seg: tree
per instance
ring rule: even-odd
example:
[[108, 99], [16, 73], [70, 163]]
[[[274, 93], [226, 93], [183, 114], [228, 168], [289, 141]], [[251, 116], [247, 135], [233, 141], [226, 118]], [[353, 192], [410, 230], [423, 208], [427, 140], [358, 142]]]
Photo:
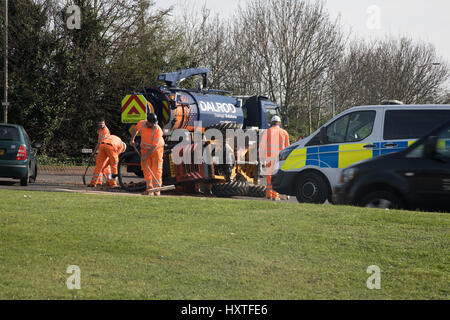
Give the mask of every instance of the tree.
[[[145, 86], [155, 84], [157, 74], [173, 66], [184, 67], [189, 59], [181, 49], [180, 36], [168, 21], [169, 10], [154, 10], [152, 1], [145, 0], [17, 0], [9, 2], [11, 27], [10, 38], [10, 53], [11, 59], [10, 80], [11, 122], [23, 124], [33, 138], [44, 142], [43, 151], [52, 156], [78, 156], [81, 148], [95, 144], [96, 136], [95, 129], [97, 120], [101, 115], [106, 117], [112, 133], [125, 137], [129, 134], [120, 122], [120, 102], [125, 95], [140, 90]], [[67, 22], [69, 15], [67, 7], [73, 4], [77, 5], [81, 12], [81, 29], [68, 29]]]
[[310, 3], [303, 0], [251, 0], [245, 8], [239, 10], [233, 22], [220, 21], [217, 17], [211, 20], [207, 12], [203, 11], [202, 19], [192, 19], [187, 21], [202, 21], [189, 26], [188, 43], [195, 44], [194, 50], [197, 61], [214, 71], [212, 84], [222, 86], [236, 94], [244, 95], [255, 94], [265, 95], [277, 102], [285, 119], [290, 118], [297, 130], [300, 126], [306, 112], [309, 120], [308, 125], [312, 128], [313, 113], [318, 113], [314, 106], [318, 98], [322, 97], [326, 71], [340, 56], [344, 48], [343, 34], [337, 21], [331, 21], [321, 2]]
[[450, 75], [448, 63], [442, 58], [437, 56], [434, 46], [421, 42], [415, 42], [409, 38], [403, 37], [399, 39], [388, 39], [371, 43], [359, 42], [351, 45], [348, 53], [336, 64], [335, 69], [333, 86], [339, 111], [355, 105], [379, 104], [383, 99], [396, 99], [408, 104], [431, 103], [437, 103], [444, 90], [445, 83]]
[[[18, 1], [9, 1], [9, 92], [11, 104], [9, 112], [9, 122], [23, 124], [32, 138], [49, 144], [53, 130], [59, 126], [60, 121], [56, 116], [62, 112], [63, 105], [57, 104], [52, 93], [54, 83], [52, 79], [52, 52], [57, 49], [58, 39], [49, 30], [47, 24], [47, 16], [49, 9], [49, 2], [36, 2], [29, 0], [20, 0]], [[3, 60], [4, 49], [2, 41], [1, 60]], [[4, 67], [2, 63], [1, 68], [2, 75]], [[3, 91], [4, 83], [0, 83]], [[2, 22], [2, 35], [4, 26]]]

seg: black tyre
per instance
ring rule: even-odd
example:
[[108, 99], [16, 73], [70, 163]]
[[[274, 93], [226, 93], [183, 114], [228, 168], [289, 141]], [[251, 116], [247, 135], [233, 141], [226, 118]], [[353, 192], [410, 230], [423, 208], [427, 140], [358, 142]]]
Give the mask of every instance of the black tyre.
[[36, 181], [37, 175], [37, 166], [35, 163], [34, 168], [34, 170], [33, 175], [29, 177], [29, 181], [30, 183], [34, 183]]
[[405, 207], [402, 199], [398, 195], [393, 192], [384, 190], [377, 191], [373, 191], [366, 195], [359, 201], [359, 205], [365, 207], [373, 208], [394, 209], [400, 209]]
[[231, 182], [219, 184], [215, 184], [213, 185], [211, 190], [214, 195], [220, 197], [244, 196], [247, 196], [248, 192], [248, 186], [246, 182], [237, 181], [233, 181]]
[[23, 186], [28, 186], [29, 179], [28, 175], [27, 177], [21, 178], [20, 181], [20, 185]]
[[[129, 192], [140, 192], [145, 191], [146, 187], [145, 179], [143, 179], [143, 175], [139, 178], [135, 177], [140, 175], [135, 174], [135, 172], [139, 172], [140, 168], [140, 163], [135, 163], [137, 162], [131, 160], [136, 153], [133, 151], [121, 155], [119, 159], [118, 166], [118, 181], [121, 187], [125, 190]], [[136, 167], [132, 172], [128, 172], [127, 167], [131, 165]]]
[[302, 175], [301, 175], [296, 187], [296, 197], [298, 202], [303, 203], [309, 203], [322, 204], [330, 197], [330, 193], [328, 185], [326, 181], [323, 177], [318, 174], [314, 173], [307, 173]]
[[265, 186], [255, 185], [251, 185], [249, 186], [248, 187], [248, 194], [246, 194], [250, 197], [258, 197], [265, 198], [266, 196], [266, 188]]

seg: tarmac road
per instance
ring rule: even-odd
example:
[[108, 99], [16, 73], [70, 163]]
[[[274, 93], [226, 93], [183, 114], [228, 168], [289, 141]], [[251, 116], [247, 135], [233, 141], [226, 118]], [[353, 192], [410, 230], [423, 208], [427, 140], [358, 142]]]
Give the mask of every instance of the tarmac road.
[[[140, 193], [130, 193], [120, 189], [116, 189], [112, 191], [108, 188], [103, 189], [101, 188], [96, 189], [88, 188], [83, 184], [82, 175], [84, 174], [85, 168], [77, 167], [66, 168], [40, 167], [38, 169], [38, 176], [35, 183], [31, 183], [27, 186], [20, 186], [20, 182], [18, 180], [6, 179], [0, 179], [0, 190], [13, 190], [34, 191], [57, 192], [79, 193], [92, 194], [102, 194], [124, 196], [141, 196]], [[213, 198], [215, 196], [207, 196], [200, 194], [187, 195], [177, 193], [173, 190], [168, 192], [162, 192], [162, 196], [191, 197], [209, 197]], [[231, 197], [234, 199], [242, 199], [264, 201], [269, 201], [268, 199], [252, 197]], [[92, 176], [92, 169], [88, 171], [86, 178], [86, 183], [89, 183]], [[296, 202], [295, 197], [290, 197], [289, 202]]]

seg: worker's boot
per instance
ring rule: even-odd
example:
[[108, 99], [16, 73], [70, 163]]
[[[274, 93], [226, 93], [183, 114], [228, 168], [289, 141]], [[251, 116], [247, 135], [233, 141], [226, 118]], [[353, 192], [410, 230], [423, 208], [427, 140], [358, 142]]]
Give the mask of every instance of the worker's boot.
[[160, 196], [160, 191], [158, 191], [153, 194], [156, 196]]
[[141, 195], [148, 196], [154, 196], [154, 193], [147, 190], [142, 193], [141, 194]]
[[288, 200], [291, 198], [287, 195], [280, 195], [280, 199], [283, 200]]

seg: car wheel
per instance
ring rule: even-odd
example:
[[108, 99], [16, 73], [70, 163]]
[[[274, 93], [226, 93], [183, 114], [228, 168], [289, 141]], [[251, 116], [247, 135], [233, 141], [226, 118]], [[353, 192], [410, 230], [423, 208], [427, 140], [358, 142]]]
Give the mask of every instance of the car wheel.
[[35, 163], [34, 168], [34, 172], [32, 176], [30, 176], [29, 181], [30, 183], [34, 183], [36, 181], [37, 175], [37, 166]]
[[20, 185], [23, 186], [27, 186], [29, 181], [29, 177], [27, 176], [28, 177], [21, 178], [20, 181]]
[[306, 173], [301, 176], [297, 184], [296, 191], [296, 197], [298, 202], [303, 203], [312, 203], [321, 204], [325, 202], [329, 196], [329, 189], [326, 180], [321, 176], [315, 173]]
[[401, 198], [393, 192], [387, 191], [374, 191], [363, 197], [360, 202], [360, 206], [372, 208], [393, 209], [399, 209], [404, 208], [404, 204]]

